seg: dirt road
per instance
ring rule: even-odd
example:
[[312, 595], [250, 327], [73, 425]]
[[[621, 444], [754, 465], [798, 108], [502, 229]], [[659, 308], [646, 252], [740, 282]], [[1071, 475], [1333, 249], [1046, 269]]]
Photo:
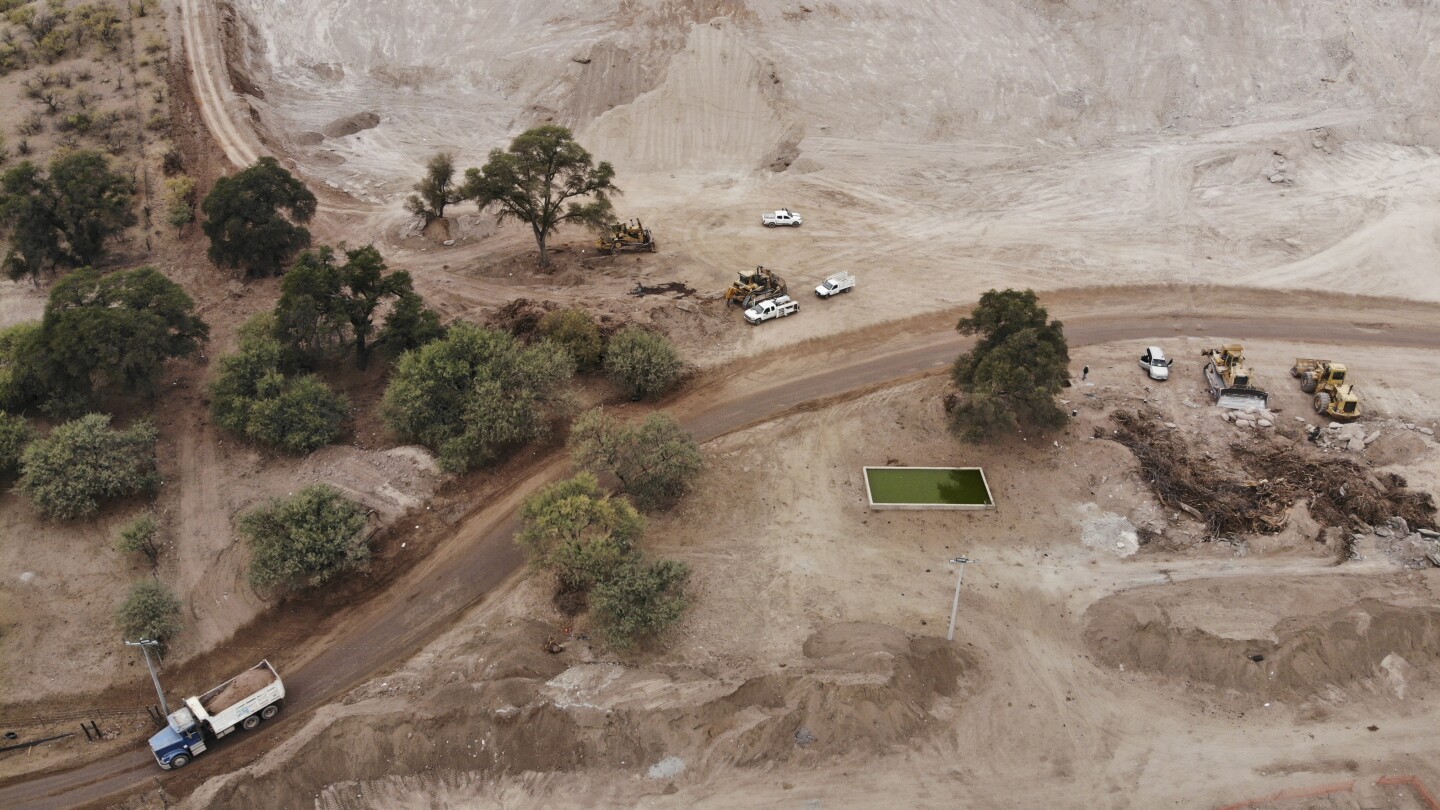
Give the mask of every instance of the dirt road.
[[[258, 756], [279, 729], [298, 729], [297, 718], [333, 699], [358, 682], [413, 654], [520, 568], [523, 558], [511, 540], [517, 524], [516, 509], [525, 495], [566, 471], [563, 456], [545, 462], [503, 500], [478, 508], [431, 558], [313, 645], [314, 655], [285, 672], [290, 699], [285, 721], [225, 745], [226, 755], [204, 758], [185, 771], [161, 776], [145, 750], [0, 788], [0, 806], [45, 808], [78, 806], [150, 784], [158, 776], [172, 792], [186, 792], [203, 779]], [[943, 370], [967, 342], [953, 331], [931, 329], [878, 341], [864, 333], [834, 342], [814, 342], [767, 363], [755, 362], [740, 372], [715, 374], [669, 404], [702, 441], [836, 397]], [[1422, 325], [1425, 308], [1396, 301], [1393, 323], [1408, 324], [1399, 330], [1375, 324], [1335, 324], [1321, 315], [1350, 304], [1310, 295], [1305, 312], [1292, 309], [1286, 318], [1231, 315], [1206, 319], [1207, 334], [1255, 339], [1273, 337], [1307, 341], [1440, 348], [1440, 327]], [[1102, 308], [1100, 314], [1072, 316], [1066, 323], [1072, 348], [1176, 333], [1176, 315], [1114, 318]]]

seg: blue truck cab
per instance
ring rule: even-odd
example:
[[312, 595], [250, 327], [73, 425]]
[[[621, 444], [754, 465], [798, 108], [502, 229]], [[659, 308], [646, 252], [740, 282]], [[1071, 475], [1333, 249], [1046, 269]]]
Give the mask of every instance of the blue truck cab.
[[203, 729], [189, 708], [183, 707], [169, 715], [166, 727], [151, 737], [149, 742], [152, 752], [161, 768], [168, 769], [184, 767], [197, 755], [205, 751], [207, 746]]

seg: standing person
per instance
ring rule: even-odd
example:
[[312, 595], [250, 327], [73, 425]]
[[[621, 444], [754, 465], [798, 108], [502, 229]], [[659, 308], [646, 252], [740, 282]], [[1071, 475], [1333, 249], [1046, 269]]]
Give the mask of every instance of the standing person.
[[1082, 381], [1087, 381], [1089, 370], [1088, 364], [1082, 368]]

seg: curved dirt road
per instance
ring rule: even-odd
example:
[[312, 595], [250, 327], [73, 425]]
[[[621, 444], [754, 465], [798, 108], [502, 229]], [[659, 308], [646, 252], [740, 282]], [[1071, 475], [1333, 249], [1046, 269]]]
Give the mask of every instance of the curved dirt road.
[[[0, 807], [70, 808], [162, 782], [173, 792], [185, 793], [201, 780], [224, 771], [263, 753], [264, 740], [293, 727], [309, 711], [334, 699], [356, 683], [409, 656], [456, 621], [463, 612], [521, 568], [524, 559], [512, 540], [520, 501], [535, 488], [565, 472], [564, 456], [556, 453], [500, 500], [475, 510], [432, 555], [323, 639], [315, 639], [312, 655], [285, 672], [291, 696], [285, 721], [219, 746], [228, 753], [204, 758], [183, 772], [162, 773], [142, 748], [79, 768], [0, 787]], [[798, 409], [909, 378], [941, 372], [969, 342], [953, 332], [933, 329], [896, 337], [894, 329], [883, 339], [858, 333], [836, 342], [813, 343], [766, 364], [758, 362], [732, 374], [713, 374], [670, 405], [702, 442]], [[1424, 325], [1425, 308], [1394, 301], [1403, 329], [1374, 324], [1338, 324], [1324, 316], [1343, 305], [1312, 294], [1313, 312], [1294, 312], [1284, 319], [1262, 315], [1206, 318], [1204, 334], [1328, 343], [1365, 344], [1440, 349], [1440, 326]], [[1072, 316], [1065, 327], [1072, 347], [1175, 334], [1180, 316], [1168, 314], [1123, 318], [1103, 314]], [[788, 376], [776, 369], [790, 363], [811, 369], [809, 373]]]

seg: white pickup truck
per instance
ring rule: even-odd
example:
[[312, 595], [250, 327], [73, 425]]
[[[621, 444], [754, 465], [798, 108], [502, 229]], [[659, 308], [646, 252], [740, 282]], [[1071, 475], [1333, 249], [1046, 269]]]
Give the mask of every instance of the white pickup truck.
[[766, 320], [779, 317], [785, 317], [798, 311], [800, 306], [787, 295], [762, 301], [744, 312], [744, 316], [747, 322], [754, 325]]
[[802, 225], [803, 220], [800, 214], [791, 211], [787, 209], [780, 209], [773, 212], [762, 214], [762, 223], [767, 227], [785, 226], [796, 227]]
[[826, 298], [839, 293], [848, 292], [855, 287], [855, 278], [850, 272], [846, 271], [830, 276], [814, 290], [819, 297]]

